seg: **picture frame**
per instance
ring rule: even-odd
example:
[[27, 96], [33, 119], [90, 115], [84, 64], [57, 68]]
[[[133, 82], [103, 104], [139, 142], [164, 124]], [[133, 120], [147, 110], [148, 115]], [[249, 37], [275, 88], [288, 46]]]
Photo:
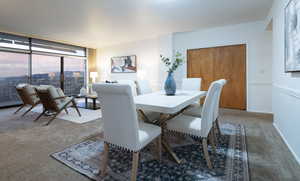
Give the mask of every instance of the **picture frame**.
[[300, 20], [300, 1], [296, 0], [290, 0], [286, 7], [285, 8], [285, 23], [284, 21], [285, 29], [285, 46], [285, 60], [284, 64], [285, 68], [284, 68], [286, 73], [291, 72], [300, 72]]
[[137, 59], [136, 55], [128, 55], [130, 56], [126, 56], [112, 57], [111, 60], [111, 73], [136, 73], [137, 71]]

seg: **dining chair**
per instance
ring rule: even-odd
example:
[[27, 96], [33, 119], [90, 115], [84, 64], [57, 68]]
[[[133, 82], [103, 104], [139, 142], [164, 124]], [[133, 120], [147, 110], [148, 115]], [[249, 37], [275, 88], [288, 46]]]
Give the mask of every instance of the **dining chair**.
[[183, 78], [182, 81], [182, 85], [181, 89], [183, 90], [192, 91], [200, 91], [201, 89], [201, 80], [203, 79], [199, 78]]
[[[216, 80], [222, 85], [222, 86], [220, 90], [217, 95], [217, 104], [215, 105], [214, 112], [214, 124], [216, 127], [219, 133], [221, 134], [219, 119], [219, 107], [221, 94], [224, 86], [227, 82], [225, 79]], [[202, 111], [202, 105], [198, 104], [193, 104], [183, 112], [183, 114], [192, 116], [201, 117]]]
[[119, 84], [122, 84], [129, 85], [132, 90], [133, 96], [137, 96], [137, 86], [135, 81], [134, 80], [130, 80], [122, 79], [121, 80], [117, 80], [118, 85]]
[[[142, 95], [152, 93], [152, 89], [151, 88], [148, 80], [138, 80], [136, 81], [137, 87], [138, 95]], [[160, 118], [160, 113], [152, 111], [144, 110], [139, 110], [139, 116], [141, 116], [143, 120], [145, 120], [152, 123]]]
[[23, 103], [14, 113], [15, 114], [19, 112], [22, 109], [27, 106], [32, 106], [29, 109], [22, 114], [22, 117], [26, 115], [29, 112], [35, 107], [40, 104], [40, 100], [35, 90], [34, 86], [27, 84], [20, 84], [16, 86], [16, 88], [17, 92]]
[[42, 117], [46, 112], [53, 112], [54, 114], [52, 117], [45, 125], [49, 125], [64, 109], [67, 114], [68, 114], [67, 108], [71, 106], [76, 109], [77, 113], [81, 118], [81, 114], [78, 108], [74, 97], [70, 97], [66, 96], [60, 88], [56, 88], [53, 86], [40, 86], [36, 88], [37, 93], [40, 99], [44, 109], [43, 112], [33, 121], [36, 121]]
[[[202, 142], [203, 150], [208, 168], [212, 169], [212, 165], [209, 156], [207, 142], [208, 137], [212, 143], [214, 146], [214, 139], [212, 136], [209, 136], [213, 130], [212, 128], [213, 124], [214, 112], [214, 108], [217, 103], [217, 95], [222, 86], [221, 83], [216, 81], [211, 84], [208, 91], [207, 95], [205, 99], [202, 111], [202, 118], [198, 117], [190, 116], [182, 114], [175, 117], [169, 120], [167, 123], [166, 129], [171, 132], [173, 132], [191, 136], [193, 137], [202, 138]], [[215, 151], [215, 145], [214, 147], [213, 145], [213, 150]]]
[[152, 88], [151, 88], [148, 80], [138, 80], [136, 81], [137, 87], [137, 91], [138, 95], [149, 94], [147, 93], [152, 93]]
[[133, 97], [132, 89], [129, 85], [115, 84], [93, 84], [94, 88], [99, 96], [99, 100], [102, 104], [102, 117], [104, 121], [103, 129], [104, 131], [104, 141], [103, 164], [100, 172], [102, 177], [105, 175], [108, 162], [109, 145], [113, 145], [125, 150], [129, 150], [133, 155], [131, 177], [131, 181], [135, 181], [137, 176], [139, 157], [140, 150], [143, 148], [155, 139], [156, 139], [157, 144], [159, 152], [159, 160], [161, 156], [161, 128], [155, 125], [149, 124], [138, 120], [136, 108]]
[[[187, 91], [200, 91], [201, 89], [201, 85], [202, 79], [200, 78], [183, 78], [182, 81], [182, 85], [181, 89]], [[200, 106], [200, 100], [196, 100], [193, 105], [197, 107], [199, 104]]]

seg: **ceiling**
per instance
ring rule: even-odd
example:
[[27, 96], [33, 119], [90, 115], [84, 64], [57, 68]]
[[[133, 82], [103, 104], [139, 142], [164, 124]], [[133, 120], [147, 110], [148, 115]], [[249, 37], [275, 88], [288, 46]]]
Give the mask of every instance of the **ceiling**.
[[101, 47], [133, 41], [155, 37], [164, 34], [175, 32], [190, 31], [207, 27], [227, 25], [259, 20], [263, 20], [267, 15], [273, 0], [20, 0], [0, 0], [0, 31], [13, 32], [54, 40], [62, 41], [84, 46], [93, 47]]

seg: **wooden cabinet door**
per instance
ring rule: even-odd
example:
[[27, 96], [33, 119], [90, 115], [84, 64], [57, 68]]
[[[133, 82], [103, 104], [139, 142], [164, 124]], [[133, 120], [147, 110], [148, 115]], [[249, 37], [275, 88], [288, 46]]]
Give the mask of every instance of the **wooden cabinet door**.
[[224, 108], [228, 108], [246, 110], [246, 45], [233, 45], [231, 46], [217, 47], [211, 48], [207, 48], [188, 50], [188, 65], [187, 67], [188, 77], [198, 78], [202, 78], [202, 90], [208, 90], [210, 83], [216, 80], [224, 78], [228, 81], [224, 87], [222, 93], [220, 106]]

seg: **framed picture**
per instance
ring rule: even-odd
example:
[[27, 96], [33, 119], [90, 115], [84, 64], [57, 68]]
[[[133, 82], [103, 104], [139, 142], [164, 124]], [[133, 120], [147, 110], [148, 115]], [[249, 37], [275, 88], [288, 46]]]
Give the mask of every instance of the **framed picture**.
[[285, 72], [296, 72], [300, 71], [300, 1], [298, 0], [291, 0], [288, 4], [285, 9]]
[[111, 73], [136, 73], [137, 69], [137, 66], [136, 55], [132, 55], [130, 56], [125, 56], [115, 57], [111, 58]]

